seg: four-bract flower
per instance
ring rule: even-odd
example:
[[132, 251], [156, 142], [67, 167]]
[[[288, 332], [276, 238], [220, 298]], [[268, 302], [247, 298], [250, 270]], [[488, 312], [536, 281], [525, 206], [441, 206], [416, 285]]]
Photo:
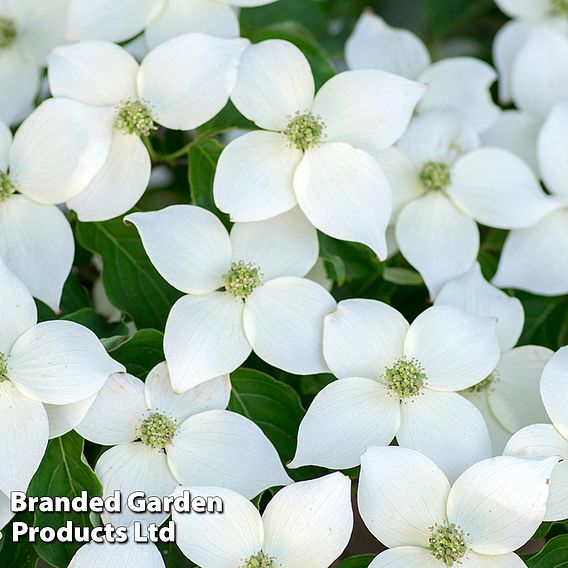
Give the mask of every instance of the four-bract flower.
[[430, 459], [414, 451], [403, 448], [391, 447], [387, 448], [371, 448], [363, 455], [358, 493], [358, 504], [363, 521], [374, 536], [391, 550], [381, 553], [368, 568], [442, 568], [447, 565], [462, 568], [522, 568], [526, 565], [514, 552], [529, 540], [543, 521], [549, 489], [550, 476], [560, 458], [554, 457], [543, 460], [532, 460], [501, 456], [476, 463], [459, 477], [451, 486], [446, 476]]
[[[124, 500], [132, 491], [144, 491], [146, 495], [163, 497], [171, 493], [179, 484], [200, 485], [210, 483], [235, 490], [250, 498], [270, 487], [291, 483], [273, 446], [256, 424], [243, 416], [226, 410], [230, 395], [230, 379], [226, 376], [213, 379], [179, 395], [172, 390], [166, 363], [161, 363], [150, 372], [145, 383], [129, 374], [119, 373], [112, 375], [101, 390], [84, 420], [76, 429], [86, 439], [105, 446], [114, 445], [97, 460], [95, 471], [102, 481], [104, 495], [112, 495], [115, 490], [120, 490]], [[145, 520], [159, 524], [167, 517], [169, 513], [137, 513], [124, 506], [120, 513], [104, 513], [103, 518], [112, 520], [114, 524], [127, 525], [134, 520]]]
[[110, 358], [93, 332], [78, 324], [68, 321], [50, 321], [37, 324], [37, 314], [35, 304], [32, 297], [22, 282], [0, 262], [0, 386], [0, 494], [8, 495], [12, 491], [25, 491], [41, 461], [48, 441], [48, 419], [43, 403], [62, 405], [73, 403], [90, 397], [100, 389], [111, 373], [124, 370], [123, 366]]
[[[546, 366], [543, 372], [540, 387], [542, 398], [552, 424], [534, 424], [522, 429], [513, 435], [506, 447], [504, 454], [536, 459], [555, 455], [559, 455], [568, 460], [568, 347], [562, 347], [552, 358]], [[552, 474], [548, 504], [545, 520], [550, 521], [563, 520], [568, 518], [568, 462], [564, 461], [557, 466]]]
[[484, 62], [471, 57], [458, 57], [444, 59], [432, 64], [428, 49], [421, 39], [409, 31], [391, 27], [380, 17], [369, 11], [365, 11], [359, 19], [345, 46], [345, 55], [348, 67], [352, 69], [381, 69], [425, 84], [429, 87], [417, 107], [417, 112], [439, 109], [447, 109], [452, 110], [468, 121], [480, 132], [491, 126], [499, 115], [499, 110], [493, 101], [490, 92], [490, 88], [497, 78], [495, 70]]
[[479, 148], [479, 138], [472, 126], [450, 111], [433, 111], [416, 116], [397, 146], [376, 155], [386, 172], [394, 195], [395, 208], [393, 218], [396, 240], [402, 254], [421, 274], [433, 298], [444, 283], [461, 275], [470, 269], [479, 252], [479, 230], [476, 223], [498, 228], [519, 228], [531, 225], [543, 218], [555, 208], [555, 204], [543, 192], [535, 175], [523, 161], [513, 154], [500, 148]]
[[273, 3], [278, 0], [131, 0], [127, 1], [103, 0], [70, 0], [69, 35], [72, 40], [103, 40], [122, 42], [144, 32], [145, 43], [150, 49], [165, 41], [184, 34], [198, 32], [226, 38], [238, 37], [240, 31], [237, 13], [235, 8], [260, 6]]
[[425, 89], [423, 85], [377, 70], [343, 72], [333, 77], [315, 94], [314, 78], [307, 59], [297, 47], [282, 40], [268, 40], [247, 48], [241, 59], [238, 78], [231, 98], [238, 110], [263, 130], [251, 132], [232, 141], [221, 154], [214, 179], [214, 196], [217, 206], [236, 222], [259, 221], [284, 213], [298, 204], [313, 225], [332, 237], [367, 244], [381, 259], [387, 255], [385, 233], [391, 211], [391, 195], [383, 171], [370, 154], [389, 147], [404, 133], [415, 106]]
[[64, 43], [67, 20], [68, 0], [46, 0], [39, 2], [35, 0], [1, 0], [0, 5], [0, 86], [0, 120], [11, 125], [23, 119], [31, 110], [40, 85], [41, 71], [45, 65], [48, 52], [55, 47]]
[[499, 348], [495, 334], [495, 320], [474, 317], [451, 306], [434, 306], [425, 311], [410, 325], [397, 310], [377, 300], [355, 300], [340, 301], [336, 311], [326, 317], [324, 327], [324, 356], [331, 370], [338, 379], [327, 386], [317, 394], [300, 426], [297, 452], [290, 466], [317, 465], [335, 469], [350, 468], [360, 464], [360, 457], [369, 446], [388, 445], [396, 435], [399, 445], [418, 450], [431, 457], [453, 480], [474, 462], [491, 456], [491, 442], [485, 421], [473, 404], [457, 393], [479, 382], [493, 371], [499, 358]]
[[166, 322], [164, 349], [175, 391], [182, 392], [202, 382], [234, 370], [248, 357], [252, 350], [271, 365], [296, 374], [312, 374], [327, 371], [322, 352], [323, 317], [335, 309], [336, 302], [325, 288], [304, 277], [316, 263], [318, 256], [317, 233], [297, 208], [267, 221], [235, 224], [229, 234], [219, 219], [212, 213], [196, 206], [175, 205], [156, 212], [135, 213], [125, 217], [138, 228], [146, 251], [155, 267], [168, 282], [186, 294], [173, 307]]
[[501, 352], [501, 358], [494, 371], [482, 381], [460, 393], [474, 404], [483, 415], [488, 426], [493, 444], [494, 455], [500, 455], [511, 435], [526, 426], [548, 420], [542, 403], [540, 393], [540, 380], [544, 366], [554, 354], [549, 348], [533, 345], [515, 346], [522, 332], [524, 323], [524, 311], [521, 302], [491, 285], [483, 278], [479, 264], [475, 263], [473, 267], [463, 276], [446, 284], [436, 298], [435, 305], [451, 305], [479, 317], [496, 317], [497, 325], [496, 330]]
[[77, 100], [101, 111], [100, 137], [110, 147], [105, 162], [93, 178], [66, 204], [76, 211], [82, 221], [106, 220], [125, 213], [137, 202], [147, 187], [151, 170], [150, 156], [140, 137], [146, 137], [160, 125], [170, 129], [187, 130], [195, 128], [212, 118], [226, 105], [236, 77], [239, 58], [249, 41], [241, 39], [220, 39], [201, 34], [187, 34], [161, 45], [148, 54], [140, 64], [124, 49], [112, 43], [95, 41], [78, 43], [56, 49], [49, 56], [49, 82], [53, 96]]
[[559, 295], [568, 293], [568, 208], [568, 162], [566, 158], [566, 148], [568, 144], [568, 101], [554, 106], [539, 135], [538, 144], [538, 157], [542, 179], [552, 195], [549, 199], [555, 210], [549, 215], [532, 226], [524, 229], [511, 231], [503, 247], [497, 273], [493, 281], [496, 286], [517, 288], [541, 295], [550, 296]]
[[[214, 487], [189, 487], [192, 496], [219, 497], [223, 500], [224, 508], [222, 514], [195, 515], [174, 512], [172, 517], [177, 527], [177, 543], [184, 554], [202, 568], [328, 568], [342, 553], [349, 541], [353, 526], [353, 514], [351, 504], [351, 484], [349, 478], [340, 473], [334, 473], [323, 477], [286, 486], [271, 499], [261, 517], [255, 506], [240, 495], [231, 491]], [[187, 488], [179, 488], [177, 493]]]

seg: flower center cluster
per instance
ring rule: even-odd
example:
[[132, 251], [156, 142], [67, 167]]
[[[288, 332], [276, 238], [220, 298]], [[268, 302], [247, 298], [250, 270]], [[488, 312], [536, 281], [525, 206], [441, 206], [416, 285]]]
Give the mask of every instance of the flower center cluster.
[[15, 189], [13, 184], [7, 174], [1, 171], [0, 172], [0, 203], [4, 202], [7, 199], [14, 193]]
[[490, 391], [498, 380], [499, 379], [497, 371], [495, 371], [479, 383], [467, 389], [466, 388], [466, 392], [475, 394]]
[[420, 174], [420, 180], [425, 189], [429, 191], [440, 191], [449, 187], [451, 183], [451, 174], [450, 169], [446, 164], [439, 162], [427, 162], [424, 166]]
[[248, 559], [240, 568], [276, 568], [275, 562], [273, 558], [266, 556], [262, 551]]
[[117, 117], [115, 123], [115, 127], [126, 134], [135, 134], [139, 136], [148, 136], [153, 130], [157, 130], [151, 110], [149, 106], [138, 100], [125, 100], [117, 108]]
[[551, 0], [551, 11], [552, 15], [559, 16], [568, 16], [568, 0]]
[[9, 47], [15, 42], [17, 34], [15, 23], [13, 20], [6, 18], [0, 16], [0, 49]]
[[139, 427], [138, 432], [140, 438], [143, 444], [154, 449], [163, 449], [171, 443], [178, 428], [178, 424], [176, 420], [161, 412], [153, 412], [143, 421]]
[[441, 525], [437, 524], [429, 530], [431, 530], [431, 534], [429, 538], [429, 549], [435, 558], [442, 561], [448, 566], [452, 566], [457, 562], [464, 557], [467, 551], [467, 545], [464, 531], [454, 524]]
[[420, 392], [421, 388], [426, 384], [427, 377], [422, 366], [416, 359], [401, 358], [395, 362], [393, 366], [385, 370], [384, 379], [388, 389], [397, 395], [401, 399], [417, 396]]
[[325, 125], [319, 116], [315, 116], [310, 112], [301, 113], [297, 112], [294, 115], [289, 117], [289, 123], [283, 131], [283, 133], [287, 138], [291, 146], [294, 146], [299, 149], [304, 151], [319, 144], [325, 137]]
[[247, 262], [241, 261], [232, 263], [229, 270], [222, 278], [225, 284], [226, 291], [234, 297], [241, 300], [246, 300], [252, 293], [262, 282], [263, 275], [260, 268], [251, 262]]
[[6, 355], [0, 352], [0, 383], [8, 380], [7, 358]]

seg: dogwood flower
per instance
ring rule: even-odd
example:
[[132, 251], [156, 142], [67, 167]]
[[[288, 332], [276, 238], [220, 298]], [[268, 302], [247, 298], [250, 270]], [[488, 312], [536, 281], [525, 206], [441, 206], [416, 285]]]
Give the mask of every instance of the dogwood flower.
[[529, 345], [515, 347], [522, 332], [524, 321], [524, 312], [521, 302], [491, 285], [483, 278], [479, 264], [475, 263], [473, 267], [463, 276], [446, 284], [435, 300], [435, 305], [451, 305], [475, 316], [496, 318], [497, 325], [496, 330], [501, 352], [501, 358], [495, 369], [483, 381], [459, 393], [475, 404], [484, 417], [492, 439], [494, 455], [501, 455], [506, 444], [511, 435], [526, 426], [548, 420], [540, 394], [540, 380], [544, 366], [554, 354], [551, 350], [542, 346]]
[[492, 100], [490, 88], [498, 76], [493, 68], [484, 62], [471, 57], [460, 57], [444, 59], [432, 64], [429, 52], [422, 40], [408, 30], [391, 27], [381, 18], [367, 9], [359, 19], [345, 46], [345, 55], [348, 67], [352, 69], [378, 69], [389, 72], [426, 84], [428, 88], [417, 107], [417, 112], [442, 109], [451, 110], [469, 122], [481, 133], [492, 125], [499, 115], [499, 110]]
[[341, 554], [347, 545], [353, 528], [353, 514], [351, 504], [351, 484], [349, 478], [338, 472], [316, 479], [295, 483], [280, 490], [272, 499], [261, 516], [255, 506], [240, 495], [232, 491], [215, 487], [200, 487], [188, 488], [193, 496], [220, 497], [224, 505], [223, 514], [194, 515], [174, 512], [172, 516], [177, 528], [177, 544], [188, 559], [204, 568], [289, 568], [303, 566], [314, 568], [328, 568]]
[[556, 205], [542, 190], [537, 178], [528, 166], [514, 154], [500, 148], [479, 148], [479, 138], [473, 127], [452, 113], [431, 111], [416, 117], [396, 147], [375, 155], [386, 172], [393, 192], [395, 205], [393, 219], [397, 243], [403, 255], [421, 274], [432, 296], [436, 296], [443, 284], [463, 274], [471, 268], [479, 252], [479, 232], [476, 222], [496, 228], [517, 228], [530, 226], [555, 209]]
[[483, 417], [473, 404], [457, 393], [477, 383], [492, 372], [499, 358], [499, 348], [495, 334], [495, 321], [488, 319], [477, 318], [450, 306], [434, 306], [425, 311], [410, 325], [398, 311], [378, 300], [341, 300], [336, 311], [326, 317], [324, 325], [324, 356], [331, 370], [339, 380], [332, 382], [317, 394], [300, 425], [296, 455], [289, 466], [317, 465], [335, 469], [344, 469], [359, 465], [361, 455], [371, 446], [390, 444], [395, 435], [399, 445], [418, 450], [431, 457], [453, 480], [473, 463], [491, 456], [491, 441]]
[[110, 358], [95, 335], [85, 327], [69, 321], [50, 321], [37, 324], [37, 314], [34, 301], [24, 284], [0, 262], [0, 283], [2, 291], [0, 298], [0, 441], [2, 449], [0, 456], [0, 492], [7, 496], [12, 491], [25, 491], [41, 461], [48, 441], [48, 419], [43, 403], [58, 405], [72, 403], [88, 398], [98, 391], [111, 373], [124, 370], [123, 366]]
[[335, 301], [326, 289], [311, 280], [303, 278], [316, 263], [318, 256], [317, 233], [297, 208], [267, 221], [235, 224], [230, 234], [214, 214], [197, 206], [177, 205], [155, 212], [131, 214], [125, 218], [138, 228], [146, 251], [155, 267], [168, 282], [186, 294], [173, 305], [166, 324], [164, 346], [175, 392], [182, 392], [216, 376], [231, 372], [244, 362], [252, 350], [269, 364], [295, 374], [311, 374], [327, 371], [322, 351], [323, 317], [335, 309]]
[[358, 494], [359, 510], [366, 526], [378, 539], [390, 549], [382, 553], [371, 562], [368, 568], [440, 568], [444, 566], [459, 566], [465, 568], [486, 568], [490, 566], [506, 568], [521, 568], [526, 565], [514, 552], [530, 539], [543, 520], [549, 489], [550, 476], [560, 458], [554, 457], [538, 461], [503, 456], [485, 460], [472, 466], [451, 485], [445, 475], [431, 460], [417, 452], [405, 448], [390, 447], [386, 448], [371, 448], [363, 455]]
[[45, 0], [39, 3], [34, 0], [23, 0], [11, 1], [3, 0], [0, 4], [0, 85], [0, 120], [10, 125], [20, 121], [31, 108], [39, 89], [42, 68], [46, 63], [46, 56], [51, 49], [64, 43], [66, 28], [68, 0]]
[[[102, 389], [83, 420], [76, 429], [86, 439], [105, 446], [115, 446], [103, 453], [96, 464], [95, 471], [102, 483], [104, 495], [111, 495], [116, 490], [120, 490], [124, 498], [135, 490], [143, 491], [148, 495], [163, 497], [169, 494], [181, 483], [187, 485], [201, 485], [211, 483], [238, 491], [250, 498], [270, 487], [291, 483], [273, 446], [256, 424], [241, 415], [226, 410], [231, 388], [228, 376], [213, 379], [179, 395], [172, 390], [167, 365], [162, 362], [152, 370], [144, 383], [132, 375], [121, 373], [112, 375]], [[169, 513], [136, 513], [124, 506], [121, 513], [106, 513], [102, 516], [116, 524], [126, 525], [135, 520], [150, 520], [159, 524], [167, 517]]]
[[391, 210], [391, 194], [383, 171], [370, 154], [389, 147], [401, 136], [407, 126], [414, 108], [424, 91], [423, 85], [377, 70], [343, 72], [332, 78], [315, 94], [314, 79], [307, 59], [297, 47], [282, 40], [268, 40], [247, 48], [241, 59], [238, 79], [230, 97], [239, 111], [262, 129], [237, 138], [226, 147], [219, 160], [214, 181], [214, 196], [217, 206], [238, 222], [261, 221], [286, 212], [298, 204], [311, 223], [322, 232], [339, 239], [359, 242], [367, 245], [383, 259], [387, 252], [385, 233]]
[[117, 2], [110, 0], [70, 0], [69, 35], [72, 40], [106, 40], [116, 42], [123, 42], [143, 32], [146, 45], [151, 49], [168, 40], [187, 33], [205, 33], [218, 37], [229, 38], [238, 37], [240, 32], [237, 13], [235, 8], [260, 6], [270, 4], [277, 0], [132, 0]]
[[523, 229], [511, 231], [506, 240], [501, 255], [497, 273], [493, 281], [496, 286], [516, 288], [547, 296], [559, 295], [568, 293], [568, 267], [565, 261], [568, 256], [568, 166], [564, 150], [568, 141], [568, 101], [554, 106], [539, 135], [538, 146], [538, 155], [542, 179], [553, 196], [549, 199], [554, 208], [553, 212], [531, 226]]
[[[568, 459], [568, 347], [563, 347], [550, 359], [543, 372], [540, 387], [542, 398], [552, 424], [541, 423], [528, 426], [515, 433], [509, 441], [504, 451], [505, 455], [514, 455], [533, 459], [557, 455]], [[550, 492], [545, 520], [550, 521], [563, 520], [568, 518], [568, 464], [565, 460], [556, 467], [551, 477]]]
[[148, 185], [151, 169], [150, 157], [140, 137], [147, 137], [159, 125], [172, 129], [187, 130], [195, 128], [215, 116], [226, 104], [236, 78], [239, 56], [249, 41], [240, 39], [219, 39], [200, 34], [189, 34], [170, 41], [150, 52], [140, 64], [123, 48], [108, 42], [82, 42], [56, 49], [49, 56], [49, 81], [52, 95], [80, 101], [102, 113], [100, 135], [109, 148], [105, 162], [93, 178], [67, 203], [83, 221], [97, 221], [110, 219], [126, 212], [137, 202]]

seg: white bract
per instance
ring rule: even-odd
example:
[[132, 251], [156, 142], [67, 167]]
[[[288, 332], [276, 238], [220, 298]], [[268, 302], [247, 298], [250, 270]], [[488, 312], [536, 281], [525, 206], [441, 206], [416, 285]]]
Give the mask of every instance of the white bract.
[[513, 298], [488, 283], [482, 276], [480, 267], [477, 263], [465, 275], [446, 284], [436, 298], [435, 305], [452, 305], [478, 317], [494, 317], [497, 322], [497, 336], [502, 353], [501, 358], [494, 371], [481, 382], [460, 393], [476, 405], [485, 418], [492, 439], [494, 455], [500, 455], [511, 435], [523, 427], [548, 420], [541, 400], [539, 384], [543, 369], [554, 353], [548, 348], [530, 345], [514, 348], [522, 332], [524, 321], [524, 311], [521, 303], [517, 298]]
[[[8, 495], [12, 491], [25, 491], [41, 461], [48, 441], [48, 419], [43, 403], [55, 405], [65, 405], [89, 398], [100, 389], [111, 373], [124, 370], [123, 366], [110, 358], [93, 332], [78, 324], [68, 321], [50, 321], [37, 324], [37, 314], [34, 301], [23, 283], [7, 270], [4, 264], [0, 261], [0, 379], [0, 482], [0, 494]], [[3, 511], [0, 515], [0, 524], [4, 519]], [[0, 502], [0, 510], [5, 508]]]
[[338, 379], [317, 394], [300, 426], [296, 456], [289, 466], [316, 465], [342, 470], [358, 465], [362, 454], [370, 446], [388, 445], [396, 435], [399, 445], [418, 450], [431, 457], [453, 480], [473, 463], [491, 456], [491, 442], [485, 421], [473, 404], [457, 393], [476, 384], [492, 372], [499, 358], [499, 350], [493, 320], [474, 317], [450, 306], [435, 306], [425, 311], [410, 325], [395, 308], [374, 300], [345, 300], [339, 303], [336, 311], [325, 318], [324, 329], [324, 354], [329, 367]]
[[446, 565], [463, 568], [522, 568], [526, 565], [514, 552], [531, 538], [543, 520], [549, 489], [550, 476], [560, 458], [554, 457], [543, 460], [532, 460], [501, 456], [476, 463], [459, 477], [452, 486], [445, 475], [430, 459], [414, 451], [403, 448], [370, 448], [363, 456], [358, 494], [359, 509], [364, 522], [373, 535], [391, 550], [381, 553], [368, 568], [441, 568]]
[[124, 49], [112, 43], [94, 41], [77, 43], [54, 50], [49, 57], [49, 82], [53, 96], [79, 101], [100, 113], [99, 133], [101, 142], [108, 148], [104, 163], [67, 205], [76, 211], [81, 221], [97, 221], [110, 219], [126, 212], [137, 202], [147, 187], [151, 170], [150, 156], [140, 137], [146, 137], [160, 125], [170, 129], [185, 130], [194, 129], [214, 117], [227, 103], [236, 78], [239, 58], [249, 41], [240, 39], [220, 39], [201, 34], [188, 34], [161, 45], [148, 54], [140, 64]]
[[175, 205], [156, 212], [130, 214], [126, 219], [136, 225], [147, 253], [160, 274], [172, 285], [186, 294], [173, 305], [166, 324], [164, 347], [175, 391], [182, 392], [214, 377], [231, 372], [244, 362], [253, 348], [257, 355], [272, 365], [296, 374], [311, 374], [328, 371], [322, 353], [323, 317], [335, 309], [336, 303], [327, 290], [311, 280], [303, 278], [316, 263], [318, 256], [318, 243], [316, 231], [297, 208], [267, 221], [235, 224], [229, 234], [219, 219], [212, 213], [196, 206]]
[[236, 8], [261, 6], [275, 2], [276, 0], [99, 0], [70, 0], [69, 35], [72, 40], [106, 40], [116, 42], [122, 42], [144, 32], [145, 44], [151, 49], [167, 40], [188, 33], [204, 33], [219, 37], [233, 38], [240, 34]]
[[366, 244], [381, 258], [387, 257], [385, 234], [391, 212], [391, 195], [385, 175], [371, 154], [392, 146], [405, 130], [416, 104], [424, 92], [425, 86], [379, 70], [349, 71], [334, 76], [315, 94], [314, 78], [307, 59], [297, 47], [282, 40], [268, 40], [247, 48], [241, 59], [238, 79], [231, 98], [238, 110], [262, 129], [237, 138], [226, 147], [219, 160], [214, 181], [214, 194], [216, 205], [236, 222], [260, 221], [283, 213], [298, 205], [314, 226], [332, 237]]
[[[167, 365], [162, 362], [150, 372], [145, 382], [125, 373], [118, 373], [111, 376], [90, 408], [86, 417], [76, 429], [86, 439], [105, 446], [113, 446], [98, 459], [94, 470], [102, 481], [104, 495], [112, 495], [115, 490], [120, 490], [124, 499], [134, 491], [144, 491], [146, 495], [167, 496], [180, 484], [199, 485], [210, 483], [235, 490], [251, 498], [269, 487], [291, 483], [273, 446], [256, 424], [241, 415], [226, 410], [230, 395], [230, 379], [226, 376], [213, 379], [179, 395], [172, 390]], [[121, 513], [106, 513], [102, 516], [116, 525], [126, 525], [135, 520], [162, 523], [169, 513], [137, 513], [124, 506]]]
[[415, 117], [397, 146], [375, 155], [388, 176], [394, 198], [395, 209], [392, 221], [398, 245], [405, 258], [420, 272], [432, 296], [436, 296], [443, 284], [463, 274], [471, 268], [479, 252], [479, 230], [476, 223], [498, 228], [518, 228], [530, 226], [555, 209], [556, 205], [542, 190], [536, 177], [529, 167], [514, 154], [499, 148], [479, 148], [479, 136], [471, 125], [450, 111], [432, 111]]
[[422, 40], [407, 30], [390, 27], [383, 19], [367, 10], [361, 16], [345, 47], [345, 55], [349, 69], [380, 69], [426, 84], [428, 88], [417, 108], [418, 113], [425, 111], [444, 109], [453, 111], [469, 122], [481, 133], [492, 125], [499, 115], [499, 110], [493, 101], [489, 90], [497, 77], [495, 70], [482, 61], [469, 57], [447, 58], [432, 64], [429, 52]]
[[505, 448], [505, 454], [529, 458], [540, 458], [555, 455], [561, 455], [565, 460], [556, 467], [551, 477], [550, 495], [545, 520], [550, 521], [563, 520], [568, 518], [568, 460], [568, 414], [568, 347], [562, 347], [552, 358], [546, 366], [543, 372], [540, 387], [542, 398], [552, 424], [534, 424], [527, 427], [514, 434]]
[[296, 483], [280, 490], [272, 499], [261, 516], [255, 506], [240, 495], [228, 490], [215, 487], [189, 487], [192, 496], [219, 497], [224, 501], [223, 514], [208, 514], [204, 515], [173, 513], [173, 519], [177, 527], [177, 543], [184, 554], [202, 568], [328, 568], [342, 553], [349, 541], [353, 526], [353, 514], [351, 504], [351, 484], [349, 478], [340, 473], [334, 473], [317, 479]]
[[541, 295], [550, 296], [559, 295], [568, 293], [568, 208], [568, 162], [566, 158], [566, 148], [568, 144], [568, 101], [555, 105], [540, 132], [538, 142], [538, 157], [542, 179], [552, 195], [549, 200], [554, 206], [553, 212], [528, 228], [512, 231], [504, 244], [497, 273], [493, 281], [496, 286], [517, 288]]
[[42, 68], [46, 63], [46, 57], [51, 49], [64, 43], [67, 19], [68, 0], [43, 0], [39, 3], [35, 0], [0, 0], [0, 86], [0, 120], [11, 125], [22, 120], [31, 109], [39, 88]]

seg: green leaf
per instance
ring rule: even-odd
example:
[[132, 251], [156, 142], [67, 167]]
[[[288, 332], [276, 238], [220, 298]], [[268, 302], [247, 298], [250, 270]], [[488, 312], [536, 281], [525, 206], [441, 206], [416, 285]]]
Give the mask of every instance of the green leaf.
[[[0, 566], [8, 568], [35, 568], [38, 560], [38, 555], [32, 544], [24, 538], [18, 542], [13, 542], [12, 537], [12, 523], [2, 530], [3, 537], [0, 541]], [[18, 514], [14, 517], [14, 521], [26, 523], [29, 527], [33, 525], [33, 514], [28, 512]]]
[[123, 322], [109, 323], [105, 321], [97, 314], [93, 308], [89, 308], [87, 307], [62, 317], [61, 319], [78, 323], [88, 328], [96, 334], [100, 338], [108, 338], [116, 336], [124, 336], [128, 335], [128, 326]]
[[139, 378], [144, 379], [152, 368], [165, 359], [163, 351], [163, 333], [150, 329], [144, 329], [136, 332], [133, 336], [117, 346], [111, 349], [109, 353], [115, 360], [126, 366], [128, 372]]
[[449, 3], [448, 0], [429, 0], [429, 12], [432, 34], [436, 38], [441, 38], [446, 36], [459, 30], [478, 17], [489, 8], [494, 8], [493, 0], [453, 0]]
[[522, 302], [525, 312], [525, 325], [519, 344], [530, 344], [545, 345], [555, 350], [568, 343], [568, 318], [566, 318], [566, 311], [568, 307], [568, 297], [545, 297], [537, 296], [520, 291], [517, 295]]
[[162, 330], [171, 307], [182, 294], [165, 282], [151, 263], [143, 247], [138, 232], [134, 226], [126, 226], [120, 218], [109, 221], [93, 223], [76, 223], [76, 236], [82, 246], [94, 253], [100, 254], [104, 263], [103, 280], [106, 292], [112, 304], [130, 315], [139, 328], [153, 328]]
[[[28, 496], [64, 496], [72, 498], [80, 495], [82, 491], [87, 491], [90, 497], [102, 495], [102, 487], [93, 470], [82, 460], [83, 446], [84, 441], [77, 433], [71, 432], [64, 436], [50, 441], [43, 459], [28, 489]], [[81, 544], [76, 542], [66, 543], [55, 541], [48, 544], [37, 540], [35, 547], [41, 558], [58, 568], [66, 568], [74, 554]], [[43, 527], [49, 526], [57, 529], [64, 526], [67, 521], [71, 521], [75, 527], [91, 527], [89, 513], [63, 512], [56, 512], [48, 513], [37, 511], [34, 518], [34, 526]]]
[[568, 568], [568, 535], [563, 535], [551, 539], [541, 551], [526, 562], [529, 568]]
[[254, 370], [241, 368], [231, 374], [232, 391], [229, 409], [249, 418], [259, 426], [277, 449], [283, 461], [290, 461], [294, 454], [298, 429], [305, 412], [301, 405], [301, 401], [296, 391], [286, 384], [276, 380], [264, 373]]
[[424, 284], [423, 280], [419, 273], [411, 269], [400, 267], [385, 267], [383, 273], [384, 280], [391, 283], [402, 286], [420, 286]]
[[367, 568], [370, 564], [374, 558], [374, 556], [370, 554], [366, 554], [364, 555], [359, 555], [348, 558], [344, 560], [339, 564], [337, 568]]
[[208, 210], [212, 212], [223, 221], [227, 227], [229, 224], [229, 217], [220, 211], [215, 204], [213, 196], [213, 181], [219, 157], [224, 148], [222, 144], [215, 139], [211, 138], [207, 138], [192, 146], [189, 151], [189, 164], [188, 175], [190, 187], [192, 203]]
[[[85, 307], [90, 307], [90, 302], [87, 293], [76, 276], [72, 274], [66, 280], [63, 290], [60, 305], [61, 314], [69, 314]], [[40, 322], [54, 319], [58, 316], [52, 309], [38, 300], [36, 300], [38, 308], [38, 320]]]
[[197, 136], [201, 138], [228, 131], [235, 130], [252, 130], [257, 128], [254, 123], [245, 118], [236, 108], [230, 100], [222, 111], [209, 121], [197, 129]]

